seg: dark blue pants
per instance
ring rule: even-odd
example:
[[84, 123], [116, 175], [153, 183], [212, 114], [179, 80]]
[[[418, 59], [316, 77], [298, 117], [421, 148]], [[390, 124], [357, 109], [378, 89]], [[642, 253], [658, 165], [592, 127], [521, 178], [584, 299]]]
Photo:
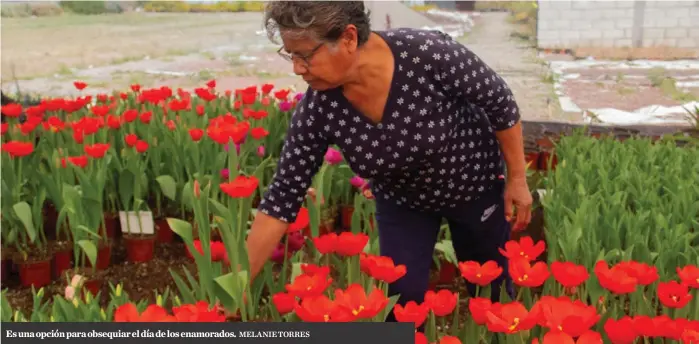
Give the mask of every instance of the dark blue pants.
[[[446, 218], [449, 224], [453, 244], [458, 261], [462, 262], [471, 260], [483, 263], [489, 260], [495, 260], [503, 269], [503, 273], [491, 286], [491, 297], [494, 302], [499, 300], [501, 286], [505, 283], [509, 296], [513, 297], [513, 286], [507, 270], [507, 259], [498, 251], [510, 238], [511, 226], [505, 218], [504, 210], [503, 185], [499, 183], [488, 194], [466, 206], [451, 208], [438, 212], [420, 212], [396, 204], [391, 200], [384, 200], [380, 195], [376, 194], [376, 218], [378, 223], [380, 250], [381, 255], [391, 257], [396, 265], [403, 264], [408, 268], [406, 275], [389, 286], [389, 295], [400, 295], [398, 303], [404, 306], [408, 301], [423, 302], [429, 283], [430, 269], [432, 265], [434, 249], [442, 219]], [[470, 294], [475, 295], [475, 286], [468, 284]], [[387, 321], [395, 321], [392, 311]], [[486, 210], [494, 206], [495, 210], [491, 212]]]

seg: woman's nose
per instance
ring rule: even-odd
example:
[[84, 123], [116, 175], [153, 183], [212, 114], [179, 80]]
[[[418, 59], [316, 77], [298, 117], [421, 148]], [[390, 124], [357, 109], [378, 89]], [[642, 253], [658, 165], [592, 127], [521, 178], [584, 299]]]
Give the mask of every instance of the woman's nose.
[[305, 64], [302, 60], [302, 59], [295, 58], [293, 61], [293, 70], [296, 75], [300, 75], [305, 74], [308, 70]]

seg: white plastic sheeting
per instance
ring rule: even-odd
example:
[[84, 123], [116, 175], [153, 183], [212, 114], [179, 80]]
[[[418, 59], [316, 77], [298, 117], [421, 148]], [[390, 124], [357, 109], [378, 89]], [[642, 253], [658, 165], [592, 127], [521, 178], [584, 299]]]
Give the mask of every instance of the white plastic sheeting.
[[[677, 106], [650, 105], [633, 111], [625, 111], [613, 108], [606, 108], [588, 109], [584, 111], [577, 106], [571, 98], [566, 95], [560, 81], [581, 78], [579, 73], [567, 73], [566, 70], [573, 69], [612, 69], [616, 70], [633, 69], [645, 69], [662, 68], [666, 70], [699, 70], [699, 60], [656, 61], [646, 60], [624, 61], [607, 61], [588, 59], [587, 60], [565, 61], [550, 61], [549, 65], [552, 72], [556, 75], [554, 89], [559, 99], [560, 105], [564, 112], [582, 112], [584, 120], [589, 123], [596, 120], [606, 124], [621, 125], [650, 124], [687, 124], [685, 117], [688, 111], [694, 111], [695, 107], [699, 107], [699, 102], [691, 102]], [[677, 81], [677, 87], [699, 87], [699, 81]], [[595, 115], [589, 116], [588, 111]]]

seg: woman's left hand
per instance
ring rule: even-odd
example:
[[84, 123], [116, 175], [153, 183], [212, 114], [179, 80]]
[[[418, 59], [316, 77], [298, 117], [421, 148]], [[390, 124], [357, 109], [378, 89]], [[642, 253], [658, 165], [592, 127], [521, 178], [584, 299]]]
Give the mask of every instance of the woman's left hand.
[[521, 178], [509, 178], [506, 183], [504, 198], [505, 204], [505, 215], [509, 223], [512, 219], [514, 211], [516, 214], [516, 220], [513, 227], [513, 231], [519, 231], [525, 229], [531, 220], [531, 211], [533, 200], [532, 196], [528, 187], [526, 177]]

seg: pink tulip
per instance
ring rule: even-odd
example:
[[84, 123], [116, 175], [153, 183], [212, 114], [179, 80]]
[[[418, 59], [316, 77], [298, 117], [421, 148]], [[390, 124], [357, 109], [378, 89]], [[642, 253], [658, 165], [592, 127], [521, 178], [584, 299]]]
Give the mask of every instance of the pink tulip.
[[77, 274], [72, 277], [72, 278], [69, 285], [65, 288], [64, 295], [64, 297], [68, 300], [73, 300], [74, 297], [77, 290], [81, 285], [83, 281], [83, 276]]
[[366, 186], [366, 181], [361, 177], [357, 175], [354, 175], [350, 180], [350, 184], [355, 187], [360, 189], [364, 187], [365, 184]]
[[283, 264], [284, 260], [284, 256], [285, 246], [281, 244], [279, 244], [273, 252], [271, 258], [272, 261], [279, 264]]
[[296, 93], [295, 99], [298, 103], [299, 102], [303, 99], [304, 95], [304, 93], [298, 93], [297, 95]]
[[257, 155], [260, 157], [264, 157], [265, 155], [265, 147], [263, 146], [259, 146], [257, 150]]
[[75, 288], [71, 286], [67, 286], [65, 289], [64, 294], [65, 299], [71, 301], [72, 301], [75, 295], [76, 290]]
[[282, 101], [284, 102], [279, 103], [279, 107], [280, 111], [286, 112], [291, 110], [292, 106], [292, 104], [291, 103], [287, 101]]
[[[229, 150], [230, 145], [233, 145], [233, 143], [229, 143], [229, 144], [224, 145], [224, 149], [227, 153]], [[240, 151], [240, 144], [235, 144], [236, 150], [236, 151], [239, 155]]]
[[325, 155], [325, 161], [330, 164], [333, 165], [337, 164], [343, 161], [343, 158], [341, 153], [337, 150], [329, 147]]
[[226, 169], [222, 169], [220, 172], [221, 179], [227, 181], [229, 180], [230, 172], [228, 168], [224, 168]]
[[299, 250], [303, 247], [305, 243], [305, 239], [303, 235], [300, 231], [298, 231], [287, 235], [287, 239], [289, 243], [289, 252], [295, 252]]

